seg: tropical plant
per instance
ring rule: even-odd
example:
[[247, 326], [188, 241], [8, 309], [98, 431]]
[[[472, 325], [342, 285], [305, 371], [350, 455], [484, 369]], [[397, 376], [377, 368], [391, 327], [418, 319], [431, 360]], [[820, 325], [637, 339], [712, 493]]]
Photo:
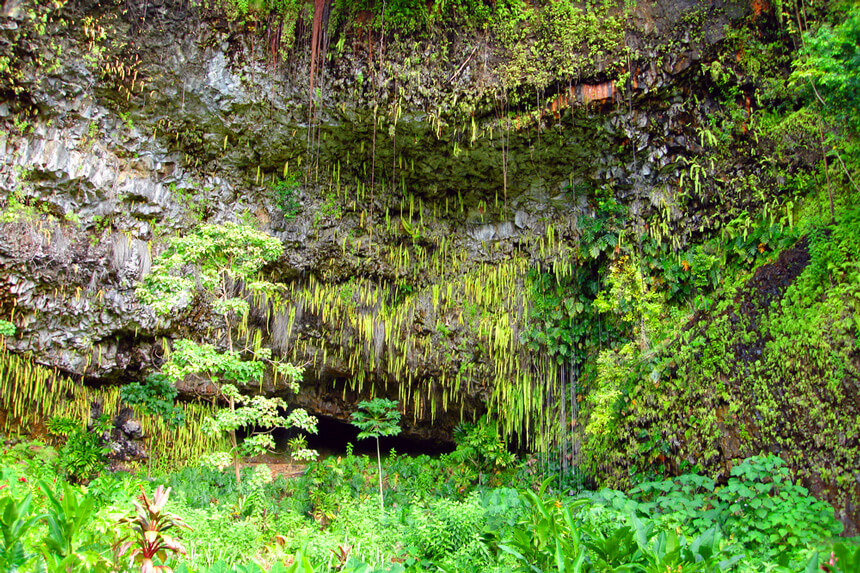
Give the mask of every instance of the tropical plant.
[[[233, 384], [222, 384], [220, 393], [229, 400], [232, 407], [219, 410], [211, 417], [206, 419], [203, 424], [203, 431], [217, 436], [226, 433], [231, 437], [232, 448], [231, 453], [236, 461], [241, 456], [259, 455], [274, 448], [274, 441], [270, 431], [280, 427], [292, 427], [311, 433], [317, 433], [317, 419], [300, 408], [293, 409], [287, 416], [280, 415], [279, 411], [287, 408], [286, 402], [280, 397], [270, 398], [262, 396], [249, 396], [241, 394]], [[235, 439], [235, 432], [241, 428], [249, 428], [249, 434], [240, 445]], [[306, 448], [301, 454], [307, 457], [315, 457], [316, 453]], [[237, 484], [241, 481], [237, 470], [236, 474]], [[203, 352], [212, 352], [210, 347]], [[201, 350], [199, 344], [196, 349]]]
[[31, 495], [27, 494], [20, 501], [12, 498], [10, 494], [0, 498], [0, 533], [2, 541], [0, 548], [0, 569], [13, 573], [29, 561], [32, 556], [25, 551], [23, 541], [33, 527], [43, 516], [31, 514]]
[[807, 35], [805, 44], [808, 50], [806, 59], [800, 60], [792, 77], [799, 87], [810, 88], [810, 99], [821, 98], [826, 107], [826, 111], [844, 126], [860, 133], [860, 69], [860, 8], [854, 3], [842, 17], [840, 23], [834, 26], [822, 25], [815, 33]]
[[635, 530], [631, 526], [622, 525], [605, 531], [599, 527], [593, 527], [588, 529], [589, 534], [585, 541], [586, 547], [590, 550], [595, 568], [599, 571], [624, 571], [629, 570], [631, 557], [635, 554], [638, 549]]
[[0, 319], [0, 336], [5, 337], [10, 337], [15, 335], [16, 331], [16, 327], [12, 322], [5, 320]]
[[631, 513], [637, 518], [650, 520], [666, 530], [677, 531], [694, 540], [699, 537], [706, 539], [711, 528], [718, 526], [717, 545], [721, 536], [730, 538], [763, 559], [778, 558], [798, 564], [804, 557], [804, 549], [820, 540], [827, 539], [839, 533], [841, 526], [835, 519], [831, 505], [811, 497], [806, 489], [792, 482], [784, 462], [775, 455], [752, 457], [733, 467], [726, 485], [718, 486], [710, 477], [688, 474], [665, 480], [640, 483], [626, 494], [605, 489], [593, 496], [596, 502], [605, 501], [608, 505], [624, 514]]
[[[223, 225], [202, 225], [187, 235], [173, 238], [166, 249], [154, 262], [151, 273], [146, 276], [136, 292], [138, 297], [145, 303], [150, 305], [160, 314], [167, 314], [190, 303], [196, 293], [213, 299], [212, 310], [223, 317], [229, 328], [231, 319], [243, 316], [249, 309], [248, 303], [242, 298], [233, 296], [233, 289], [237, 281], [245, 281], [248, 289], [254, 292], [264, 292], [275, 287], [270, 282], [254, 280], [258, 272], [265, 264], [279, 258], [284, 246], [275, 238], [248, 227], [230, 223]], [[233, 333], [228, 331], [227, 335], [229, 340]], [[196, 268], [197, 273], [187, 272]]]
[[[314, 573], [321, 570], [314, 567], [304, 550], [300, 550], [283, 562], [276, 562], [270, 567], [265, 567], [257, 561], [244, 564], [232, 564], [222, 560], [217, 561], [210, 566], [190, 566], [185, 563], [179, 564], [173, 573]], [[354, 571], [351, 569], [345, 569], [342, 571]], [[361, 569], [356, 572], [365, 570]]]
[[277, 181], [272, 187], [272, 198], [277, 208], [281, 211], [285, 220], [289, 221], [295, 218], [300, 211], [301, 207], [297, 196], [299, 186], [298, 173], [294, 172], [288, 172], [284, 178]]
[[406, 571], [405, 567], [399, 563], [393, 563], [385, 567], [375, 567], [353, 557], [348, 560], [341, 571], [344, 573], [402, 573]]
[[[119, 557], [128, 554], [133, 563], [140, 564], [140, 573], [169, 573], [173, 570], [162, 563], [171, 555], [185, 555], [186, 551], [180, 542], [165, 533], [175, 527], [189, 527], [177, 516], [164, 510], [171, 490], [159, 484], [150, 500], [142, 486], [139, 502], [133, 502], [136, 510], [136, 515], [123, 518], [120, 522], [132, 526], [132, 539], [125, 541], [119, 548]], [[155, 565], [156, 560], [161, 561], [162, 565]]]
[[762, 552], [778, 547], [781, 552], [797, 553], [809, 543], [836, 535], [842, 530], [842, 525], [835, 520], [833, 507], [810, 496], [807, 489], [793, 482], [784, 461], [780, 458], [771, 454], [766, 456], [755, 456], [732, 468], [728, 484], [716, 491], [716, 497], [723, 502], [720, 518], [725, 532]]
[[106, 415], [102, 415], [95, 421], [90, 431], [83, 422], [65, 417], [55, 417], [48, 421], [48, 430], [52, 435], [66, 437], [66, 443], [60, 451], [60, 466], [73, 482], [87, 482], [104, 468], [106, 461], [106, 455], [110, 452], [110, 448], [106, 445], [105, 435], [109, 433], [111, 426], [110, 418]]
[[528, 508], [520, 523], [511, 529], [506, 538], [498, 545], [498, 549], [514, 557], [519, 565], [518, 571], [529, 572], [557, 571], [579, 573], [591, 571], [592, 567], [584, 544], [574, 517], [576, 510], [588, 504], [588, 500], [578, 500], [565, 503], [559, 500], [546, 499], [546, 491], [553, 477], [544, 481], [538, 492], [526, 491], [522, 493]]
[[457, 447], [453, 457], [472, 466], [478, 474], [478, 482], [482, 484], [484, 473], [506, 468], [513, 464], [515, 457], [508, 449], [498, 430], [497, 423], [488, 419], [485, 414], [476, 424], [463, 422], [455, 428], [454, 437]]
[[662, 530], [656, 531], [653, 523], [645, 523], [632, 514], [629, 519], [634, 524], [636, 542], [639, 551], [631, 556], [632, 561], [629, 565], [635, 570], [645, 573], [662, 573], [666, 571], [676, 571], [711, 573], [728, 570], [745, 556], [743, 554], [727, 555], [720, 552], [721, 537], [718, 529], [713, 527], [689, 543], [684, 537], [674, 530]]
[[399, 435], [400, 431], [399, 423], [401, 416], [400, 412], [396, 410], [398, 402], [382, 398], [376, 398], [369, 401], [363, 401], [358, 404], [358, 411], [352, 414], [352, 424], [361, 430], [358, 436], [359, 439], [372, 438], [376, 439], [379, 481], [380, 507], [384, 511], [383, 492], [383, 479], [379, 441], [380, 437]]
[[[178, 392], [167, 377], [161, 374], [149, 374], [143, 383], [133, 383], [123, 386], [120, 391], [120, 397], [123, 402], [132, 406], [140, 406], [147, 413], [161, 417], [169, 427], [178, 427], [185, 423], [185, 414], [183, 409], [174, 403]], [[152, 463], [155, 453], [155, 449], [150, 437], [149, 467], [151, 472]]]
[[480, 504], [478, 494], [474, 493], [462, 502], [444, 498], [431, 500], [421, 503], [415, 503], [410, 506], [406, 518], [406, 530], [403, 536], [403, 543], [408, 556], [404, 562], [407, 567], [447, 564], [458, 570], [457, 564], [463, 564], [483, 552], [478, 537], [483, 525], [484, 511]]
[[138, 405], [143, 407], [147, 413], [161, 417], [169, 426], [174, 427], [182, 425], [185, 420], [185, 414], [181, 407], [174, 404], [178, 392], [167, 377], [162, 374], [152, 374], [147, 376], [143, 383], [131, 383], [122, 387], [120, 391], [120, 399], [128, 405]]
[[818, 553], [815, 553], [809, 561], [806, 571], [823, 571], [826, 573], [846, 573], [860, 571], [860, 545], [853, 545], [844, 542], [834, 543], [829, 553], [825, 552], [826, 556], [822, 559]]
[[308, 443], [305, 435], [299, 435], [288, 440], [288, 447], [291, 459], [295, 461], [303, 461], [305, 462], [315, 460], [318, 456], [318, 451], [308, 448]]
[[48, 530], [42, 541], [41, 553], [44, 565], [48, 573], [66, 573], [73, 571], [107, 572], [115, 569], [107, 555], [110, 548], [105, 545], [103, 539], [94, 538], [88, 527], [96, 512], [95, 498], [88, 494], [82, 494], [72, 485], [65, 483], [55, 491], [48, 482], [42, 481], [39, 486], [47, 498], [47, 512], [44, 517]]

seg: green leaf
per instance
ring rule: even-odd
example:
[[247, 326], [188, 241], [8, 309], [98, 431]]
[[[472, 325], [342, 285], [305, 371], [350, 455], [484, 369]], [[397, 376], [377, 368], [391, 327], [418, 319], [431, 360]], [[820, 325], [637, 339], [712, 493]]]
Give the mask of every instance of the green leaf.
[[401, 414], [396, 409], [399, 402], [381, 398], [376, 398], [369, 401], [363, 401], [358, 404], [359, 411], [352, 413], [352, 424], [361, 430], [358, 439], [375, 438], [398, 435], [401, 431], [399, 424]]

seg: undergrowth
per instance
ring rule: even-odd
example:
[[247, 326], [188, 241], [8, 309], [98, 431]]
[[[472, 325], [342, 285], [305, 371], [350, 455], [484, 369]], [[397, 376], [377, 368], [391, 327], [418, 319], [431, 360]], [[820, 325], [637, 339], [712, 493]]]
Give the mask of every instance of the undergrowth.
[[[0, 503], [5, 531], [17, 532], [0, 546], [0, 559], [21, 571], [54, 570], [39, 548], [50, 539], [66, 544], [62, 571], [135, 571], [141, 568], [114, 551], [131, 532], [133, 502], [143, 490], [156, 496], [139, 499], [138, 515], [151, 515], [155, 535], [174, 551], [160, 553], [155, 562], [187, 572], [374, 571], [502, 571], [560, 570], [558, 558], [581, 571], [656, 570], [701, 571], [795, 571], [822, 563], [838, 551], [843, 561], [831, 571], [848, 571], [860, 553], [853, 545], [828, 541], [841, 530], [830, 506], [814, 499], [791, 479], [783, 462], [775, 456], [751, 458], [736, 466], [725, 485], [692, 473], [669, 480], [643, 483], [627, 493], [606, 489], [572, 498], [551, 486], [552, 477], [535, 489], [518, 478], [522, 471], [515, 467], [493, 475], [486, 485], [478, 484], [477, 473], [461, 466], [465, 479], [454, 492], [447, 483], [458, 463], [451, 458], [406, 457], [392, 453], [385, 461], [387, 507], [378, 508], [374, 459], [351, 454], [310, 463], [303, 476], [273, 479], [265, 466], [247, 467], [240, 487], [229, 473], [196, 467], [150, 478], [134, 473], [104, 473], [84, 487], [65, 484], [49, 450], [38, 444], [24, 443], [7, 448], [0, 458]], [[405, 490], [397, 477], [421, 474], [432, 477]]]

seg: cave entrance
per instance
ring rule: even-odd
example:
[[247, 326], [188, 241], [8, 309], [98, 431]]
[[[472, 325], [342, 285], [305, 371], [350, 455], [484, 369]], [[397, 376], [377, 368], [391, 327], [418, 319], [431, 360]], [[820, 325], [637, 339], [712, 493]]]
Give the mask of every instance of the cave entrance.
[[[376, 441], [371, 438], [358, 440], [359, 430], [350, 424], [336, 419], [318, 415], [318, 433], [314, 435], [307, 435], [308, 447], [317, 450], [321, 458], [331, 456], [344, 456], [347, 451], [347, 444], [353, 443], [353, 453], [376, 456]], [[420, 439], [401, 435], [392, 437], [384, 437], [380, 439], [380, 451], [384, 457], [393, 449], [399, 454], [416, 455], [424, 454], [434, 456], [454, 451], [456, 444], [434, 440]], [[277, 454], [288, 456], [288, 441], [303, 433], [293, 428], [277, 428], [273, 433]]]

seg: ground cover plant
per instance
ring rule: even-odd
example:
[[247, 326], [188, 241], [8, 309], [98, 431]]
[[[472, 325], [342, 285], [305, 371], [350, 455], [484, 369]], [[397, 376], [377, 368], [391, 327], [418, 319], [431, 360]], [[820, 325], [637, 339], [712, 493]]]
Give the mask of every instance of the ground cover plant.
[[[773, 455], [752, 458], [735, 467], [724, 485], [697, 474], [641, 484], [627, 493], [607, 489], [579, 494], [554, 485], [556, 476], [548, 476], [538, 486], [525, 459], [482, 475], [461, 451], [436, 457], [399, 455], [392, 450], [382, 461], [385, 506], [379, 510], [377, 459], [352, 452], [309, 462], [301, 476], [273, 478], [265, 466], [245, 466], [241, 482], [235, 481], [234, 469], [193, 466], [147, 477], [146, 471], [112, 473], [104, 470], [85, 485], [68, 481], [54, 449], [34, 441], [7, 445], [0, 459], [0, 519], [2, 523], [0, 562], [7, 571], [168, 571], [196, 572], [425, 571], [813, 571], [823, 564], [830, 571], [851, 571], [860, 553], [852, 541], [834, 539], [841, 529], [830, 506], [816, 500], [792, 480], [783, 462]], [[470, 440], [460, 450], [475, 447]]]

